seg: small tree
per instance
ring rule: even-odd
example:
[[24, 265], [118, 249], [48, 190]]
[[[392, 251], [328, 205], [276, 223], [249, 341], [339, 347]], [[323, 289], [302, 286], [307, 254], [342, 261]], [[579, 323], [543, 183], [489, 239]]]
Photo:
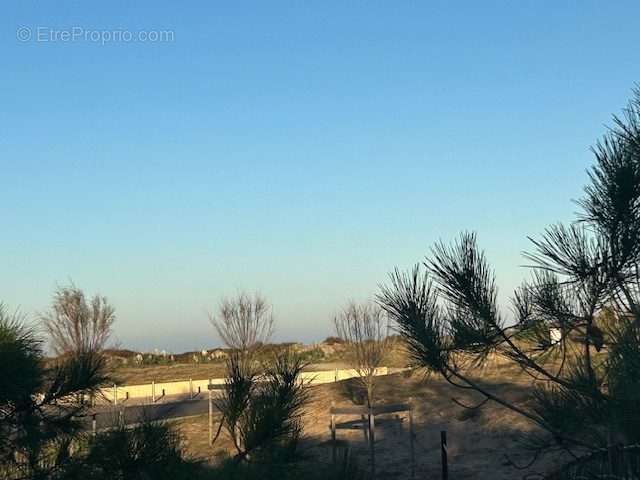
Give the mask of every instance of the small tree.
[[[538, 453], [556, 449], [582, 453], [560, 475], [592, 475], [613, 474], [617, 478], [638, 478], [638, 445], [640, 441], [640, 259], [640, 91], [622, 118], [615, 118], [615, 126], [595, 148], [596, 165], [590, 173], [591, 182], [579, 204], [583, 210], [577, 222], [569, 226], [558, 225], [550, 227], [540, 240], [533, 240], [535, 251], [526, 257], [532, 262], [533, 276], [513, 296], [514, 318], [509, 322], [498, 306], [495, 277], [473, 234], [464, 233], [454, 245], [437, 244], [425, 262], [408, 273], [393, 272], [390, 285], [383, 287], [377, 299], [394, 320], [409, 346], [415, 364], [440, 373], [451, 385], [480, 393], [484, 399], [479, 405], [492, 401], [534, 422], [547, 434], [534, 438]], [[531, 387], [531, 402], [517, 403], [478, 380], [474, 369], [490, 355], [496, 355], [511, 361], [535, 380]], [[561, 334], [550, 336], [550, 328]], [[620, 458], [627, 458], [623, 467]]]
[[264, 374], [258, 375], [255, 369], [247, 368], [247, 364], [237, 350], [227, 358], [227, 376], [224, 389], [216, 404], [222, 416], [219, 432], [223, 427], [234, 444], [237, 451], [236, 460], [239, 461], [258, 458], [262, 461], [272, 461], [276, 459], [287, 461], [293, 459], [302, 428], [302, 420], [303, 408], [308, 399], [308, 393], [300, 376], [304, 365], [299, 356], [287, 350], [275, 352], [268, 363], [263, 364]]
[[150, 420], [143, 418], [141, 422], [131, 426], [117, 425], [106, 431], [100, 432], [96, 435], [87, 435], [79, 450], [75, 452], [71, 464], [62, 479], [77, 479], [100, 480], [114, 479], [123, 480], [148, 480], [152, 479], [163, 480], [197, 480], [211, 477], [198, 461], [189, 458], [184, 450], [183, 441], [178, 431], [168, 423]]
[[223, 299], [220, 304], [217, 315], [210, 315], [210, 320], [224, 344], [230, 349], [246, 353], [253, 351], [259, 346], [268, 342], [273, 332], [274, 321], [271, 307], [265, 298], [257, 293], [252, 296], [245, 293], [239, 293], [237, 296]]
[[78, 418], [86, 412], [87, 406], [77, 401], [80, 394], [93, 394], [109, 380], [105, 372], [103, 357], [97, 350], [74, 351], [56, 360], [47, 368], [42, 350], [42, 342], [37, 336], [33, 328], [26, 325], [23, 317], [19, 314], [9, 315], [5, 307], [0, 304], [0, 477], [9, 479], [36, 478], [40, 479], [63, 478], [63, 474], [72, 463], [71, 452], [72, 442], [81, 436], [83, 427]]
[[50, 311], [41, 315], [41, 319], [51, 340], [52, 347], [57, 354], [86, 351], [99, 351], [103, 350], [110, 336], [113, 323], [115, 322], [115, 310], [108, 302], [106, 298], [96, 295], [88, 303], [82, 290], [72, 285], [71, 286], [59, 288], [55, 293]]
[[358, 304], [351, 302], [334, 320], [337, 335], [347, 344], [348, 358], [352, 366], [357, 372], [359, 381], [366, 392], [368, 406], [373, 406], [375, 379], [376, 370], [381, 367], [389, 348], [387, 319], [384, 310], [373, 304]]
[[231, 351], [226, 360], [226, 382], [220, 398], [215, 403], [222, 416], [218, 434], [224, 429], [237, 449], [236, 462], [260, 457], [260, 461], [273, 461], [275, 456], [285, 455], [282, 459], [289, 460], [293, 455], [302, 429], [301, 414], [308, 397], [300, 377], [304, 364], [299, 356], [288, 350], [275, 351], [260, 365], [256, 354], [269, 340], [273, 332], [274, 320], [269, 304], [259, 293], [251, 296], [241, 292], [236, 297], [222, 299], [217, 317], [210, 316], [211, 321], [224, 343]]

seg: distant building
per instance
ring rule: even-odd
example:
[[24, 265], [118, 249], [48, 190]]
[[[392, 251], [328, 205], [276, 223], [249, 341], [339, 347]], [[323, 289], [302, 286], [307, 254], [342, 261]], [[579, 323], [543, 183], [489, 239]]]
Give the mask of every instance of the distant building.
[[220, 349], [217, 349], [212, 351], [210, 357], [212, 360], [223, 359], [228, 357], [228, 355], [224, 350]]

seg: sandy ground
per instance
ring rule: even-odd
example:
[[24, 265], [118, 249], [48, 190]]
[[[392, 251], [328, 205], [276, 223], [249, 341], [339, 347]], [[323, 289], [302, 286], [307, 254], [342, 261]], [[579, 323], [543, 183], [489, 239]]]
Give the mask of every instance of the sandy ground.
[[[440, 430], [447, 430], [450, 479], [505, 479], [522, 478], [527, 474], [547, 471], [553, 464], [553, 458], [541, 459], [527, 470], [520, 470], [511, 465], [507, 457], [520, 465], [527, 464], [532, 457], [519, 443], [522, 434], [535, 429], [528, 421], [495, 404], [487, 404], [474, 415], [451, 401], [453, 397], [469, 405], [476, 403], [479, 398], [451, 386], [436, 376], [425, 379], [422, 375], [394, 374], [379, 378], [377, 390], [377, 404], [405, 402], [411, 398], [414, 406], [416, 478], [440, 478]], [[317, 459], [329, 461], [331, 455], [329, 407], [332, 401], [339, 406], [352, 406], [353, 380], [313, 387], [312, 399], [305, 416], [305, 440], [301, 448]], [[411, 467], [407, 416], [400, 413], [376, 417], [376, 442], [377, 478], [409, 479]], [[195, 457], [213, 459], [216, 452], [232, 447], [227, 439], [221, 438], [213, 449], [208, 446], [207, 416], [179, 420], [178, 425], [183, 435], [187, 452]], [[527, 399], [527, 379], [508, 371], [484, 371], [483, 381], [486, 385], [513, 400], [524, 403]], [[338, 430], [339, 445], [348, 445], [362, 466], [368, 466], [368, 449], [362, 430]], [[338, 422], [353, 420], [357, 417], [338, 417]]]
[[197, 364], [181, 364], [150, 366], [130, 367], [120, 367], [114, 371], [114, 375], [119, 385], [127, 385], [148, 384], [153, 381], [157, 382], [183, 381], [193, 379], [219, 378], [225, 376], [225, 367], [223, 362], [215, 362], [217, 363]]
[[[152, 381], [159, 382], [182, 381], [193, 379], [219, 378], [224, 377], [226, 371], [224, 362], [214, 362], [216, 363], [198, 364], [182, 364], [151, 366], [129, 367], [121, 367], [115, 370], [114, 374], [119, 385], [125, 385], [148, 384]], [[316, 363], [308, 365], [304, 370], [307, 371], [318, 371], [350, 368], [347, 363], [339, 361], [329, 361], [331, 362]]]
[[[178, 363], [165, 365], [121, 366], [115, 369], [113, 373], [119, 385], [148, 384], [152, 382], [186, 381], [190, 378], [195, 379], [218, 378], [225, 376], [225, 362], [221, 360], [199, 364], [191, 363]], [[339, 351], [322, 361], [305, 366], [305, 371], [316, 371], [352, 368]], [[387, 354], [383, 366], [392, 367], [405, 367], [407, 360], [403, 347], [393, 346]]]

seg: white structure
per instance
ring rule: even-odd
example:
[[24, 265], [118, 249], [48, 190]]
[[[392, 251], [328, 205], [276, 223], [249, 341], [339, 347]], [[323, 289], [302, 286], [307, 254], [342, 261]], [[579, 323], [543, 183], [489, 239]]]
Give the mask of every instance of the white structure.
[[550, 328], [549, 332], [550, 336], [550, 339], [553, 345], [554, 344], [559, 343], [562, 339], [562, 332], [560, 328], [554, 327], [555, 328]]

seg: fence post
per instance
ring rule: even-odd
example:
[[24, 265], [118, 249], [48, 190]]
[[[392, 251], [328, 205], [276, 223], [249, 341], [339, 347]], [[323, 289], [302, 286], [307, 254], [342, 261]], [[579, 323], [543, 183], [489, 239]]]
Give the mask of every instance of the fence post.
[[447, 446], [447, 435], [446, 430], [441, 430], [441, 451], [442, 473], [442, 480], [448, 480], [448, 469]]
[[335, 405], [335, 401], [331, 401], [331, 428], [332, 450], [332, 460], [335, 465], [337, 459], [336, 456], [336, 447], [337, 449], [336, 442], [336, 429], [335, 414], [333, 413], [333, 409]]
[[151, 385], [152, 391], [152, 403], [155, 403], [156, 399], [155, 390], [155, 381], [152, 381]]
[[208, 385], [209, 391], [208, 405], [209, 415], [208, 419], [209, 433], [209, 445], [211, 446], [213, 443], [213, 401], [211, 379], [209, 379], [209, 387]]
[[92, 435], [94, 436], [96, 435], [97, 427], [96, 415], [95, 412], [92, 416]]
[[189, 387], [190, 399], [193, 399], [193, 385], [191, 377], [189, 380]]
[[113, 401], [114, 405], [117, 405], [117, 386], [115, 383], [113, 386]]
[[617, 478], [620, 473], [619, 471], [621, 468], [621, 456], [620, 454], [624, 452], [615, 444], [611, 429], [609, 429], [607, 436], [607, 452], [609, 467], [609, 472], [613, 478]]
[[368, 421], [369, 425], [369, 438], [370, 448], [371, 464], [371, 468], [372, 478], [375, 478], [375, 467], [376, 469], [375, 460], [375, 416], [371, 407], [369, 407]]
[[414, 439], [413, 416], [413, 402], [411, 396], [409, 399], [409, 425], [410, 445], [411, 467], [411, 479], [415, 479], [415, 454]]

